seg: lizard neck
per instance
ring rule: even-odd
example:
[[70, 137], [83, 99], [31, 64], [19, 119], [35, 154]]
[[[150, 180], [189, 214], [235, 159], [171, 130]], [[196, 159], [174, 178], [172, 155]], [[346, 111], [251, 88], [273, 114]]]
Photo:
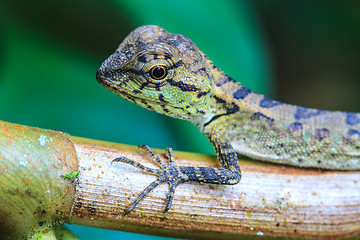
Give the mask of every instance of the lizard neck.
[[215, 119], [225, 114], [228, 108], [231, 104], [232, 99], [228, 97], [232, 94], [231, 90], [226, 88], [226, 84], [224, 87], [223, 85], [228, 82], [231, 82], [237, 85], [241, 85], [230, 77], [219, 68], [203, 53], [201, 54], [205, 62], [204, 66], [209, 74], [207, 75], [211, 80], [212, 84], [211, 84], [214, 89], [214, 95], [208, 100], [207, 104], [210, 108], [207, 108], [204, 115], [198, 118], [188, 119], [191, 123], [198, 127], [201, 132], [205, 134], [205, 127], [211, 122]]
[[[203, 56], [206, 60], [206, 66], [208, 67], [208, 71], [211, 72], [212, 81], [214, 82], [215, 93], [212, 99], [211, 98], [212, 104], [211, 102], [212, 107], [210, 111], [207, 112], [210, 114], [206, 114], [204, 118], [200, 119], [195, 119], [192, 123], [196, 125], [200, 130], [200, 131], [206, 135], [210, 135], [207, 131], [209, 125], [212, 125], [213, 122], [218, 122], [217, 119], [233, 114], [239, 110], [239, 105], [233, 100], [234, 89], [238, 89], [245, 88], [238, 82], [237, 82], [225, 73], [220, 69], [214, 65], [212, 61], [208, 59], [206, 55]], [[247, 88], [245, 91], [250, 92]]]

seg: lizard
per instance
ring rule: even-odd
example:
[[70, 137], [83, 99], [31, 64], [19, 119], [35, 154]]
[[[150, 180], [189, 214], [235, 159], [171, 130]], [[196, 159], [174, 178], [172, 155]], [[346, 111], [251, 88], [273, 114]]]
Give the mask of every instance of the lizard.
[[360, 170], [360, 114], [336, 111], [321, 110], [282, 103], [250, 90], [219, 69], [189, 38], [177, 33], [170, 33], [158, 26], [148, 25], [136, 28], [125, 38], [114, 53], [104, 61], [98, 70], [96, 76], [98, 82], [112, 92], [147, 109], [172, 117], [189, 121], [195, 125], [209, 140], [213, 146], [221, 167], [217, 168], [189, 166], [179, 166], [174, 162], [172, 148], [167, 148], [169, 164], [163, 163], [147, 145], [141, 145], [159, 165], [158, 169], [148, 167], [125, 157], [118, 157], [112, 162], [122, 162], [140, 169], [145, 173], [156, 175], [157, 179], [138, 195], [125, 212], [127, 214], [153, 189], [161, 183], [167, 182], [169, 186], [164, 213], [170, 209], [177, 185], [187, 181], [230, 185], [239, 183], [242, 175], [238, 162], [238, 154], [259, 160], [300, 167], [340, 170]]

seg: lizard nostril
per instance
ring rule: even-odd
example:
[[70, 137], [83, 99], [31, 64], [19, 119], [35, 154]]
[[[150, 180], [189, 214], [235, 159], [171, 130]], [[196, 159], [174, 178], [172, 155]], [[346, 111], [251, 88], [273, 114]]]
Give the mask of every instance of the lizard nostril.
[[108, 78], [112, 78], [113, 76], [113, 71], [108, 71], [110, 70], [102, 72], [103, 77]]
[[111, 78], [113, 75], [111, 71], [103, 71], [99, 69], [98, 71], [97, 69], [96, 75], [96, 79], [99, 81], [101, 81], [101, 79], [106, 78]]

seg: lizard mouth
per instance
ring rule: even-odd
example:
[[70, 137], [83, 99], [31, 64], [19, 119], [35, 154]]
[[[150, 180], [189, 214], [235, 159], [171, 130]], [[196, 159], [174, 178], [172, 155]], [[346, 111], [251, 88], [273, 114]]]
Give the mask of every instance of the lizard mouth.
[[112, 74], [106, 71], [105, 72], [100, 70], [97, 70], [96, 77], [98, 83], [99, 83], [106, 88], [116, 94], [123, 93], [125, 93], [125, 91], [121, 91], [123, 85], [124, 85], [123, 81], [118, 81], [114, 80]]

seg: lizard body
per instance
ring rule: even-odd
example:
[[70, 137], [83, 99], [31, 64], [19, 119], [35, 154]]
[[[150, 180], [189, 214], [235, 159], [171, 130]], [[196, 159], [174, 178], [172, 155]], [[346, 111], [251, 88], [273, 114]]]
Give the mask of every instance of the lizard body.
[[169, 165], [162, 163], [147, 146], [143, 146], [160, 165], [162, 169], [151, 169], [124, 157], [117, 158], [113, 161], [125, 162], [141, 169], [146, 172], [160, 177], [140, 194], [126, 212], [130, 212], [143, 197], [161, 182], [169, 182], [170, 188], [165, 212], [170, 208], [176, 185], [186, 181], [194, 181], [223, 184], [236, 184], [242, 179], [236, 153], [260, 160], [296, 166], [338, 170], [360, 170], [360, 114], [335, 111], [327, 111], [286, 104], [270, 99], [263, 95], [253, 92], [234, 80], [214, 65], [199, 49], [192, 41], [183, 35], [170, 33], [158, 26], [143, 26], [136, 29], [127, 36], [115, 52], [102, 64], [97, 73], [97, 81], [114, 93], [150, 110], [173, 117], [190, 121], [211, 141], [222, 168], [176, 166], [172, 159], [172, 151], [168, 149], [170, 161]]

